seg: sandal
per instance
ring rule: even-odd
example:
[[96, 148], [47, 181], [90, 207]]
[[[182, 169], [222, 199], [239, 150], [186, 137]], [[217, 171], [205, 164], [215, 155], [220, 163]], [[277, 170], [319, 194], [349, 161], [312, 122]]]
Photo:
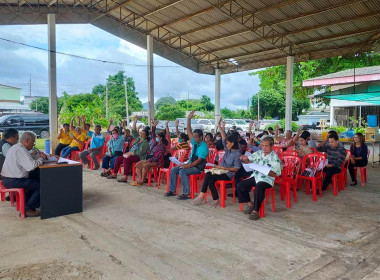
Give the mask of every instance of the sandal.
[[217, 208], [215, 207], [219, 205], [219, 200], [213, 200], [210, 204], [209, 203], [210, 207]]
[[138, 186], [139, 185], [136, 181], [132, 181], [131, 184], [133, 186]]
[[102, 177], [107, 177], [112, 174], [111, 173], [110, 171], [104, 171], [99, 175]]
[[117, 179], [117, 177], [112, 175], [110, 175], [106, 177], [108, 178], [106, 179]]
[[194, 199], [193, 199], [191, 203], [194, 205], [199, 205], [203, 203], [204, 198], [200, 198], [199, 196], [197, 197]]
[[121, 182], [126, 183], [128, 182], [127, 179], [121, 178], [122, 179], [117, 179], [117, 182]]

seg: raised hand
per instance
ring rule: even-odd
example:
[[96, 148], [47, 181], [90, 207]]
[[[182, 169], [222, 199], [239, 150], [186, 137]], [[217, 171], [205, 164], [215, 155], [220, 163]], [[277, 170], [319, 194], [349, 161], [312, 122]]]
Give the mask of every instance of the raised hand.
[[137, 122], [138, 118], [138, 116], [136, 114], [133, 119], [134, 119], [134, 122]]
[[168, 127], [169, 121], [166, 121], [166, 127]]
[[176, 120], [175, 122], [175, 126], [178, 127], [179, 125], [179, 120]]
[[191, 111], [188, 116], [188, 119], [190, 119], [194, 117], [195, 113], [195, 111]]
[[252, 120], [249, 125], [249, 127], [251, 127], [255, 124], [253, 120]]

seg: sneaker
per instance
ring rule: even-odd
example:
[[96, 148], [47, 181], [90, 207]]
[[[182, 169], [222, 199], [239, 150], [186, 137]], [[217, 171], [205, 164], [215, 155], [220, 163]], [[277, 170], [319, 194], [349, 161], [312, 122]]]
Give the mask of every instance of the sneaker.
[[251, 214], [253, 211], [254, 210], [254, 206], [253, 205], [249, 205], [249, 203], [245, 209], [244, 209], [243, 213], [246, 214]]
[[254, 211], [249, 215], [249, 219], [252, 220], [258, 220], [260, 217], [258, 212]]
[[168, 192], [164, 194], [164, 195], [168, 197], [172, 196], [176, 196], [174, 195], [176, 194], [171, 191]]
[[189, 194], [183, 194], [179, 196], [176, 198], [179, 200], [186, 200], [191, 198]]
[[357, 184], [357, 182], [353, 182], [349, 185], [352, 186], [356, 186]]

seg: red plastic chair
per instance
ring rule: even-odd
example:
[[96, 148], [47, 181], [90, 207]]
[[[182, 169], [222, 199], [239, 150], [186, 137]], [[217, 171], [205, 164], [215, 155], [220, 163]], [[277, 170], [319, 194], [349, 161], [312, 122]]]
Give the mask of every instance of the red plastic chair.
[[[220, 206], [221, 208], [225, 208], [225, 201], [227, 197], [226, 192], [226, 185], [231, 184], [232, 184], [233, 203], [236, 203], [235, 192], [235, 176], [233, 176], [231, 180], [220, 180], [215, 182], [215, 185], [218, 190], [219, 188], [220, 194]], [[207, 200], [207, 192], [206, 194], [205, 192], [204, 197], [205, 203]]]
[[214, 163], [215, 161], [216, 156], [218, 153], [217, 149], [215, 148], [209, 148], [209, 153], [206, 159], [207, 163]]
[[[265, 190], [265, 197], [269, 197], [271, 194], [272, 200], [272, 211], [275, 212], [275, 202], [274, 193], [274, 189], [273, 187]], [[259, 212], [260, 217], [263, 218], [265, 215], [265, 199], [264, 199], [260, 207]], [[243, 203], [240, 203], [240, 212], [242, 212], [243, 208]], [[254, 192], [255, 188], [256, 187], [252, 187], [252, 191]]]
[[[156, 166], [154, 166], [151, 171], [150, 170], [147, 174], [148, 180], [148, 185], [150, 188], [152, 181], [152, 175], [153, 175], [155, 183], [156, 182], [158, 181], [158, 172], [159, 168]], [[160, 163], [160, 166], [163, 166], [164, 165], [163, 156]]]
[[283, 149], [281, 147], [277, 146], [273, 146], [273, 148], [272, 148], [275, 153], [280, 157], [280, 156], [283, 152]]
[[[296, 178], [297, 182], [302, 183], [302, 180], [305, 180], [307, 182], [306, 187], [306, 194], [310, 194], [310, 189], [309, 184], [311, 183], [312, 190], [313, 196], [313, 201], [317, 201], [317, 194], [316, 196], [317, 184], [318, 184], [319, 191], [319, 195], [322, 196], [322, 175], [323, 171], [322, 170], [318, 170], [320, 166], [324, 166], [325, 164], [326, 158], [326, 154], [322, 153], [311, 153], [306, 155], [305, 155], [303, 159], [302, 166], [300, 174], [297, 174]], [[312, 168], [316, 170], [315, 174], [311, 177], [301, 175], [304, 173], [304, 172], [306, 168]]]
[[1, 201], [4, 201], [5, 199], [5, 194], [8, 193], [9, 193], [11, 201], [11, 206], [14, 206], [14, 197], [13, 195], [15, 192], [16, 196], [16, 207], [17, 211], [20, 211], [20, 216], [23, 220], [25, 217], [25, 198], [24, 189], [20, 188], [12, 188], [8, 189], [4, 187], [1, 181], [0, 182], [0, 191]]
[[[104, 156], [107, 150], [107, 147], [106, 142], [104, 142], [101, 149], [100, 150], [99, 154], [97, 155], [96, 156], [97, 160], [100, 166], [101, 164], [101, 160]], [[87, 156], [90, 162], [91, 171], [92, 169], [93, 171], [94, 165], [94, 164], [91, 157], [90, 156], [89, 154], [88, 156]]]
[[[164, 180], [164, 174], [167, 182], [167, 193], [169, 190], [169, 182], [170, 172], [172, 167], [177, 166], [172, 162], [170, 162], [169, 168], [160, 168], [158, 176], [157, 185], [158, 190], [160, 185], [161, 180]], [[177, 157], [180, 162], [183, 162], [187, 160], [188, 150], [182, 149], [178, 150], [176, 150], [173, 156]], [[179, 176], [178, 179], [177, 181], [179, 181]]]
[[344, 172], [345, 168], [347, 170], [350, 163], [351, 153], [349, 150], [346, 150], [346, 154], [347, 166], [345, 166], [346, 162], [346, 161], [343, 162], [341, 168], [341, 172], [333, 175], [332, 178], [333, 191], [333, 195], [336, 196], [339, 190], [339, 192], [344, 189]]
[[287, 151], [282, 152], [279, 157], [281, 158], [281, 156], [294, 156], [298, 157], [299, 156], [298, 152], [293, 150], [294, 151], [285, 150]]
[[[355, 174], [355, 178], [357, 178], [357, 169], [359, 168], [361, 179], [361, 186], [363, 186], [364, 188], [366, 181], [367, 183], [367, 171], [366, 166], [362, 167], [356, 167], [354, 168]], [[369, 158], [370, 152], [370, 151], [368, 148], [367, 158]], [[347, 184], [347, 174], [345, 178], [346, 180], [346, 186]]]
[[87, 150], [89, 145], [90, 145], [91, 141], [91, 139], [89, 140], [84, 144], [80, 150], [81, 151], [72, 151], [70, 154], [71, 160], [78, 161], [79, 159], [79, 154], [85, 150]]
[[280, 186], [281, 200], [284, 200], [284, 195], [286, 195], [286, 204], [287, 208], [291, 207], [290, 191], [292, 186], [294, 203], [297, 203], [297, 179], [296, 177], [301, 167], [301, 158], [297, 156], [289, 155], [282, 153], [281, 156], [281, 160], [284, 164], [282, 171], [280, 176], [275, 178], [275, 184], [279, 184]]
[[224, 157], [225, 153], [225, 151], [219, 151], [217, 152], [218, 158], [218, 165], [221, 163]]

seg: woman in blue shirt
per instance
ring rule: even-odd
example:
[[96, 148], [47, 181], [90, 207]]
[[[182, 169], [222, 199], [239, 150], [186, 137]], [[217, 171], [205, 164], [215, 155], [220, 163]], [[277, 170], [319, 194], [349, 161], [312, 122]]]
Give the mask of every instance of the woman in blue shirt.
[[102, 178], [106, 176], [111, 175], [112, 170], [114, 167], [114, 163], [117, 157], [121, 156], [123, 155], [124, 143], [124, 136], [120, 134], [119, 129], [115, 128], [112, 131], [112, 138], [108, 141], [107, 146], [107, 150], [108, 150], [106, 154], [103, 158], [102, 164], [102, 168], [104, 168], [104, 170], [101, 174]]
[[355, 175], [356, 175], [354, 169], [356, 167], [363, 167], [367, 165], [368, 163], [368, 150], [367, 146], [364, 142], [364, 137], [362, 133], [356, 133], [353, 138], [354, 141], [350, 149], [352, 155], [351, 157], [351, 161], [348, 168], [351, 178], [352, 181], [351, 186], [353, 186], [357, 185], [357, 179]]

